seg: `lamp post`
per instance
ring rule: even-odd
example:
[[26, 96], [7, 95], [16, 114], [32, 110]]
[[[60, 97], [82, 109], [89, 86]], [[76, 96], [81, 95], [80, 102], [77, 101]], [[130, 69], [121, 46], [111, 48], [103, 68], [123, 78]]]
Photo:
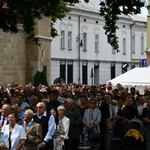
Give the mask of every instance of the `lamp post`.
[[80, 49], [83, 45], [83, 42], [84, 38], [83, 34], [78, 34], [76, 38], [76, 40], [78, 43], [78, 82], [80, 82], [80, 59], [81, 61]]

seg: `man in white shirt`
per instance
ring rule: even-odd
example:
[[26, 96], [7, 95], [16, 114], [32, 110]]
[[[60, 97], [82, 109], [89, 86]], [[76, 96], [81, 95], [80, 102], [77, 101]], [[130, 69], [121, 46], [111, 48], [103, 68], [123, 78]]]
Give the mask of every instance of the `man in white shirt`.
[[9, 104], [4, 104], [2, 107], [0, 117], [1, 127], [4, 125], [8, 124], [8, 115], [10, 111], [10, 109], [11, 109]]

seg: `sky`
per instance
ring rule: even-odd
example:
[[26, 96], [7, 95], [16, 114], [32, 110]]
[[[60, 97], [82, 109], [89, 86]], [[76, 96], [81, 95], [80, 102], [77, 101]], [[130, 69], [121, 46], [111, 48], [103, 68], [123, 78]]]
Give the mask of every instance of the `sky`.
[[147, 17], [148, 11], [148, 9], [146, 8], [142, 8], [141, 10], [141, 14], [139, 14], [145, 17]]
[[[141, 9], [141, 14], [138, 14], [147, 18], [148, 13], [148, 9], [144, 7], [142, 8]], [[144, 0], [146, 1], [147, 4], [148, 2], [148, 0]]]
[[[89, 5], [93, 6], [93, 7], [98, 9], [99, 11], [99, 3], [102, 1], [106, 1], [104, 0], [90, 0], [88, 4]], [[141, 7], [141, 14], [137, 14], [139, 15], [147, 18], [148, 11], [147, 8], [143, 7], [142, 9]], [[81, 3], [85, 4], [85, 1], [84, 0], [80, 0]], [[148, 0], [143, 0], [147, 2], [145, 3], [148, 3]]]

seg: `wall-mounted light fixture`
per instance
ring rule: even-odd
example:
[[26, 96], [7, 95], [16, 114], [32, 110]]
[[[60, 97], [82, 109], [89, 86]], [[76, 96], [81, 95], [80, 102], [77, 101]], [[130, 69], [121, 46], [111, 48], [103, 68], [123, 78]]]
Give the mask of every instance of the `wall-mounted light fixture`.
[[76, 38], [76, 40], [79, 44], [80, 47], [84, 47], [83, 46], [84, 35], [82, 34], [78, 34]]

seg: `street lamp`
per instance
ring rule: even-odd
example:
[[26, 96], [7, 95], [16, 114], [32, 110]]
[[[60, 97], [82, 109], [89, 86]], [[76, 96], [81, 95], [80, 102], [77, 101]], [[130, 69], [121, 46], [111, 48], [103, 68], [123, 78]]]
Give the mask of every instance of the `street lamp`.
[[81, 57], [80, 54], [80, 48], [84, 46], [83, 45], [84, 35], [82, 34], [78, 34], [76, 38], [76, 42], [78, 42], [78, 70], [79, 68], [78, 73], [78, 82], [80, 82], [80, 61]]
[[76, 40], [78, 43], [80, 47], [84, 47], [83, 46], [84, 35], [82, 34], [78, 34], [76, 38]]

